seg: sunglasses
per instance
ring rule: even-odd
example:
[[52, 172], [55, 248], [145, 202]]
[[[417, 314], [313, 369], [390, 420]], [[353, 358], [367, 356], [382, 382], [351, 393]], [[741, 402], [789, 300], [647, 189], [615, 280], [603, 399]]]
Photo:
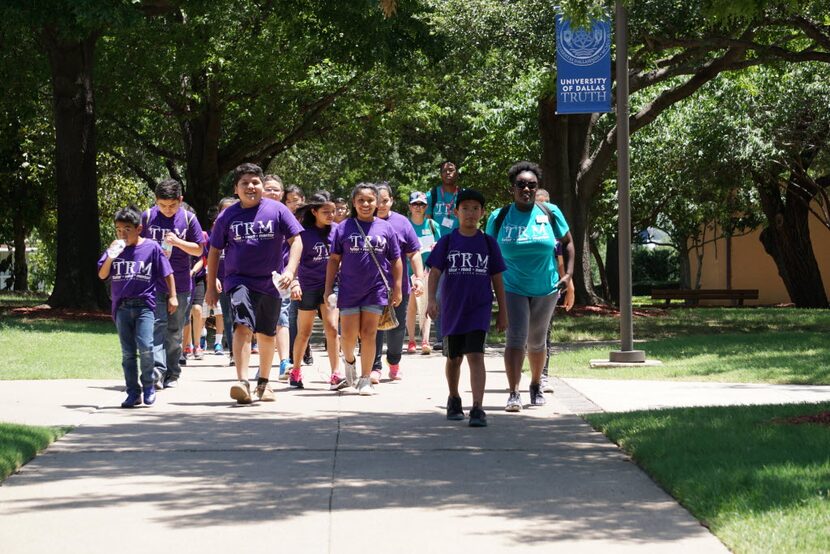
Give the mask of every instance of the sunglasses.
[[519, 189], [527, 188], [534, 191], [538, 186], [538, 182], [534, 181], [518, 180], [514, 182], [514, 186]]

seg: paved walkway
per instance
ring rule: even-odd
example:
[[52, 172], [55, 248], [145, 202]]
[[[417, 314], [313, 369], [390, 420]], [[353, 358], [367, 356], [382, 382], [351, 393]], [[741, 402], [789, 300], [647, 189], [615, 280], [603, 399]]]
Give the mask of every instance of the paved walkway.
[[[0, 486], [0, 543], [4, 554], [52, 552], [70, 553], [171, 551], [244, 552], [364, 553], [369, 552], [419, 553], [452, 550], [463, 552], [727, 552], [723, 545], [601, 435], [575, 414], [604, 408], [621, 409], [668, 405], [686, 385], [711, 396], [714, 385], [667, 383], [675, 396], [667, 397], [659, 385], [570, 379], [557, 382], [557, 392], [545, 407], [528, 408], [518, 415], [503, 412], [506, 384], [499, 356], [489, 355], [486, 403], [491, 427], [476, 430], [444, 418], [446, 394], [441, 357], [405, 356], [403, 382], [383, 382], [376, 397], [330, 393], [316, 369], [306, 368], [307, 390], [297, 391], [278, 386], [276, 403], [236, 407], [227, 396], [234, 372], [223, 357], [209, 356], [186, 367], [181, 388], [161, 392], [154, 408], [120, 410], [121, 382], [113, 381], [0, 382], [0, 420], [77, 427]], [[791, 386], [777, 397], [764, 386], [764, 402], [830, 398], [830, 389], [796, 396]], [[469, 383], [465, 365], [461, 383]], [[737, 395], [753, 388], [740, 386]]]

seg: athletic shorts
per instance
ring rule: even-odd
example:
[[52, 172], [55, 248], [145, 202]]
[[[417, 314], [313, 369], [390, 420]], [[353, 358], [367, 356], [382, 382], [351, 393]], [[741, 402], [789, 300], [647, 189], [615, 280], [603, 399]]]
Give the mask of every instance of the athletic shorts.
[[305, 311], [318, 311], [320, 305], [325, 304], [324, 293], [324, 289], [316, 289], [314, 290], [303, 290], [301, 299], [299, 303], [298, 309]]
[[204, 304], [204, 301], [206, 289], [206, 281], [204, 277], [194, 280], [194, 286], [191, 295], [191, 304], [200, 306]]
[[357, 307], [343, 308], [340, 309], [340, 315], [354, 315], [358, 314], [362, 312], [374, 313], [379, 315], [383, 313], [385, 306], [376, 304], [360, 306]]
[[244, 325], [255, 332], [270, 336], [275, 336], [280, 299], [279, 297], [250, 291], [246, 285], [239, 285], [230, 291], [231, 309], [234, 327], [238, 325]]
[[453, 335], [448, 335], [443, 338], [443, 347], [442, 351], [445, 358], [457, 358], [469, 353], [484, 353], [484, 349], [487, 332], [478, 330], [463, 334]]

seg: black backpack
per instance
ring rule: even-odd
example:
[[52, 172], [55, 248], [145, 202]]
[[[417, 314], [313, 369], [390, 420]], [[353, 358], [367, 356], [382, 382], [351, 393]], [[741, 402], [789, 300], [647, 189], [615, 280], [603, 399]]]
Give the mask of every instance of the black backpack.
[[[492, 236], [497, 239], [498, 238], [498, 234], [505, 218], [512, 204], [512, 203], [505, 206], [501, 209], [494, 222]], [[552, 228], [555, 229], [555, 220], [552, 211], [543, 203], [536, 202], [535, 205], [546, 214]]]

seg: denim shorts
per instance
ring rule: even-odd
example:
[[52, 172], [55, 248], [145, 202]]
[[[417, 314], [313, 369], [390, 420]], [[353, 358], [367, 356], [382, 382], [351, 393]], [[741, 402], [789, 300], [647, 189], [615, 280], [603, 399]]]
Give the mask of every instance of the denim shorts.
[[278, 327], [289, 327], [289, 310], [291, 302], [290, 298], [280, 299], [279, 311], [277, 323]]
[[341, 316], [346, 315], [354, 315], [358, 314], [362, 312], [366, 312], [375, 314], [379, 315], [383, 313], [385, 306], [377, 304], [370, 304], [372, 305], [359, 306], [357, 307], [343, 308], [339, 311]]

